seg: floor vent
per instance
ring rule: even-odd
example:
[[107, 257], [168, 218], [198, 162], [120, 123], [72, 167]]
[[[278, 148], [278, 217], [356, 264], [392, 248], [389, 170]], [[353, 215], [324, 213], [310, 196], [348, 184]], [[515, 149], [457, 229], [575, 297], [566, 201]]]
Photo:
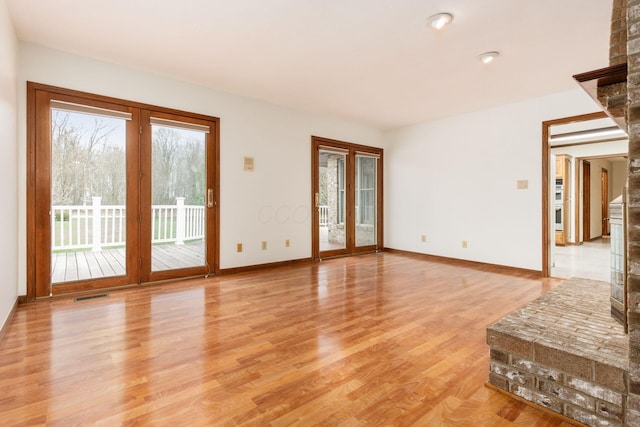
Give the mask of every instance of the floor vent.
[[105, 298], [109, 296], [108, 294], [96, 294], [98, 295], [94, 295], [79, 297], [75, 298], [74, 301], [76, 302], [94, 299], [99, 298]]

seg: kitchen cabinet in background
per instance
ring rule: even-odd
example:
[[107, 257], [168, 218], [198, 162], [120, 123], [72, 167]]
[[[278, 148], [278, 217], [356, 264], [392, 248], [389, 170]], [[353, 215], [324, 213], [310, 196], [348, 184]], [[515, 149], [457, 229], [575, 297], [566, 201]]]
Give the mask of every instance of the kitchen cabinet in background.
[[[560, 190], [560, 200], [555, 201], [554, 211], [556, 212], [556, 222], [555, 241], [556, 245], [565, 246], [568, 242], [569, 215], [570, 199], [570, 179], [571, 157], [565, 154], [556, 156], [556, 195]], [[558, 215], [560, 217], [558, 222]], [[558, 214], [558, 210], [561, 212]]]

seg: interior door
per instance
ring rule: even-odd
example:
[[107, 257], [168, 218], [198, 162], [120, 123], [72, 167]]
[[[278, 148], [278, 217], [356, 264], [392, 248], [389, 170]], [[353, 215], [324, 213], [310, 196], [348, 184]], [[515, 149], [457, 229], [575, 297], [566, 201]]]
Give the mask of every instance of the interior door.
[[312, 182], [313, 202], [313, 258], [318, 259], [355, 253], [376, 251], [382, 247], [382, 150], [374, 147], [369, 147], [316, 137], [312, 137], [312, 162], [313, 178]]

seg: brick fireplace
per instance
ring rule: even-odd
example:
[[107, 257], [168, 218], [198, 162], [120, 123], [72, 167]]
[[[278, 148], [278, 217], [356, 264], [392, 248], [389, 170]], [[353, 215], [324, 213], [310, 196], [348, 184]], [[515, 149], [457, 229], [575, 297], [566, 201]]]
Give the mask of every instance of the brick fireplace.
[[610, 286], [604, 282], [582, 279], [571, 279], [538, 299], [502, 319], [488, 328], [487, 341], [490, 346], [491, 355], [489, 383], [493, 386], [569, 418], [591, 426], [622, 426], [625, 418], [626, 404], [629, 340], [622, 327], [610, 314]]
[[491, 355], [489, 384], [573, 420], [592, 426], [640, 426], [640, 0], [612, 0], [610, 51], [610, 67], [574, 76], [580, 83], [629, 136], [629, 147], [626, 246], [627, 250], [626, 313], [623, 326], [611, 317], [611, 289], [608, 283], [576, 279], [571, 279], [545, 295], [490, 326], [486, 332]]
[[640, 0], [622, 0], [618, 0], [621, 4], [626, 4], [627, 52], [628, 75], [627, 82], [627, 122], [629, 138], [629, 145], [628, 226], [627, 292], [629, 343], [630, 347], [629, 358], [629, 380], [627, 402], [627, 425], [640, 425]]

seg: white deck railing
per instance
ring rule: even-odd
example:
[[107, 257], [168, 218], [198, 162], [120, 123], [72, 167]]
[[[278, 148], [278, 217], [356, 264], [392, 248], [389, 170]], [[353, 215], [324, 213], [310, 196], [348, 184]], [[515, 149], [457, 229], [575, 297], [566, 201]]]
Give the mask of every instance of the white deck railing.
[[319, 220], [320, 226], [327, 226], [328, 224], [329, 210], [329, 206], [326, 206], [322, 205], [324, 206], [319, 206]]
[[[101, 205], [101, 197], [94, 197], [92, 206], [52, 206], [51, 219], [52, 250], [91, 249], [96, 252], [105, 247], [123, 246], [126, 242], [126, 207], [121, 205]], [[184, 205], [184, 198], [179, 196], [176, 200], [176, 205], [152, 205], [152, 243], [174, 243], [181, 246], [186, 241], [204, 238], [205, 230], [205, 206], [189, 205]]]

